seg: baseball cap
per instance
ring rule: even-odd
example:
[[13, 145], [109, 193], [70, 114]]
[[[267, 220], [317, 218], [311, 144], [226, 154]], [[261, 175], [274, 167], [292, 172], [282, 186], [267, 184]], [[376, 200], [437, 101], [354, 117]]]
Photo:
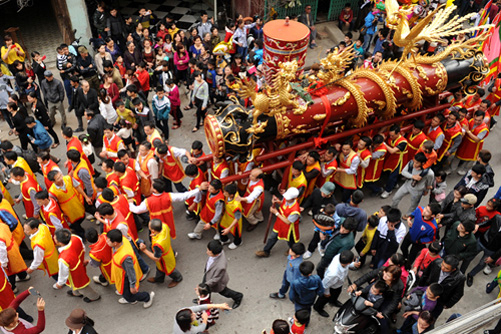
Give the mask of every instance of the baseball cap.
[[45, 78], [46, 77], [50, 77], [54, 75], [53, 74], [50, 70], [46, 70], [44, 73]]
[[466, 194], [461, 200], [462, 203], [470, 204], [471, 205], [475, 205], [477, 202], [477, 197], [475, 195], [471, 194]]
[[335, 185], [331, 182], [326, 182], [321, 188], [320, 190], [323, 194], [328, 195], [330, 195], [335, 189]]
[[293, 187], [291, 188], [289, 188], [283, 195], [284, 198], [288, 201], [295, 199], [299, 196], [299, 192], [297, 188]]

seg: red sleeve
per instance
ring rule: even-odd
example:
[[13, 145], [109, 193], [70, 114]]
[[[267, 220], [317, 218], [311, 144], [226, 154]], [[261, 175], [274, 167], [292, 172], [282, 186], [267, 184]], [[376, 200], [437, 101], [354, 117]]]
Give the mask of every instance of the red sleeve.
[[350, 11], [350, 18], [349, 16], [348, 22], [351, 22], [353, 19], [353, 11]]
[[24, 330], [18, 332], [14, 331], [15, 334], [38, 334], [44, 331], [45, 327], [45, 315], [44, 311], [38, 311], [38, 318], [36, 326], [28, 329], [25, 328]]
[[14, 309], [17, 309], [20, 305], [27, 297], [29, 294], [29, 290], [26, 290], [18, 295], [8, 306]]
[[426, 248], [422, 249], [415, 261], [414, 263], [414, 267], [418, 267], [418, 270], [422, 263], [426, 253], [429, 251], [427, 250], [429, 249]]
[[113, 105], [120, 97], [119, 92], [117, 85], [113, 83], [111, 86], [112, 91], [113, 93], [112, 101]]

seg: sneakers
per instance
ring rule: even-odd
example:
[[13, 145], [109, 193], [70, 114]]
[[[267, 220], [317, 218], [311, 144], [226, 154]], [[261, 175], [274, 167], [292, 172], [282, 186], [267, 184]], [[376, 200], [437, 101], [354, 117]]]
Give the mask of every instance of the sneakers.
[[310, 251], [306, 251], [303, 255], [303, 259], [308, 259], [312, 257], [312, 253]]
[[147, 272], [143, 274], [143, 276], [140, 280], [140, 282], [144, 281], [148, 276], [148, 273], [149, 275], [151, 269], [149, 267], [147, 271]]
[[487, 275], [491, 274], [492, 272], [492, 268], [488, 265], [486, 265], [483, 271], [484, 274]]
[[231, 242], [231, 240], [227, 239], [229, 240], [224, 241], [220, 241], [220, 242], [223, 246], [227, 244], [230, 244]]
[[213, 238], [215, 240], [220, 240], [220, 236], [219, 233], [216, 233]]
[[150, 299], [149, 301], [144, 303], [143, 307], [146, 308], [150, 308], [153, 303], [154, 298], [155, 294], [152, 290], [149, 295], [150, 295]]
[[324, 250], [321, 246], [321, 242], [319, 242], [317, 246], [318, 250], [318, 253], [321, 254], [319, 255], [323, 257], [325, 253], [325, 248]]
[[273, 299], [285, 299], [285, 295], [281, 295], [278, 293], [270, 293], [269, 297]]
[[21, 282], [30, 280], [31, 277], [28, 273], [24, 279], [22, 279], [18, 276], [16, 275], [15, 281], [17, 282]]
[[241, 245], [243, 244], [241, 243], [240, 245], [236, 245], [236, 244], [232, 242], [228, 247], [229, 249], [233, 250], [237, 248]]
[[486, 293], [488, 294], [492, 292], [498, 285], [497, 281], [494, 280], [489, 283], [487, 283], [486, 288]]
[[467, 170], [461, 169], [457, 171], [457, 174], [461, 176], [467, 175], [466, 174], [467, 172], [465, 171]]
[[99, 276], [93, 276], [92, 279], [95, 283], [99, 284], [105, 287], [109, 285], [109, 282], [108, 281], [104, 282], [101, 282], [99, 278]]
[[383, 191], [383, 193], [379, 196], [383, 199], [385, 199], [389, 197], [391, 193], [392, 192]]
[[202, 238], [202, 236], [198, 234], [194, 233], [188, 233], [187, 235], [190, 239], [195, 240], [193, 239], [201, 240]]
[[126, 299], [122, 297], [123, 298], [121, 298], [117, 301], [121, 304], [129, 304], [133, 305], [137, 303], [137, 301], [136, 301], [129, 303]]
[[256, 251], [255, 255], [258, 257], [265, 258], [269, 257], [269, 253], [267, 253], [263, 250], [258, 250], [260, 251]]
[[310, 216], [313, 216], [313, 214], [312, 210], [309, 210], [307, 214]]

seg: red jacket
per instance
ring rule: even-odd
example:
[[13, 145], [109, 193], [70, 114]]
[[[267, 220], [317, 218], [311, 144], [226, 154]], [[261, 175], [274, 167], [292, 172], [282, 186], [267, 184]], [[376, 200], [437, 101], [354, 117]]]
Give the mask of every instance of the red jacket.
[[146, 70], [140, 71], [138, 70], [137, 72], [136, 70], [137, 78], [141, 86], [141, 88], [144, 92], [148, 92], [150, 89], [150, 81], [149, 83], [150, 78], [149, 74]]

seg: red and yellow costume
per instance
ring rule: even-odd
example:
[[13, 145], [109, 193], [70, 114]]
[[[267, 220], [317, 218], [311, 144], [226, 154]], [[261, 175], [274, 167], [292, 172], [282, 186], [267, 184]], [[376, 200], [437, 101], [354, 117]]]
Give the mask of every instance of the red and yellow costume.
[[226, 160], [222, 159], [222, 161], [218, 164], [212, 162], [211, 167], [211, 179], [216, 179], [220, 180], [224, 170], [229, 170], [229, 166]]
[[309, 181], [308, 185], [305, 191], [304, 198], [307, 198], [313, 191], [315, 187], [318, 178], [321, 174], [321, 168], [320, 164], [317, 160], [313, 165], [306, 165], [305, 170], [307, 173], [312, 171], [316, 169], [318, 171], [318, 175]]
[[[357, 170], [357, 174], [356, 179], [358, 189], [363, 187], [364, 179], [365, 181], [366, 170], [369, 166], [368, 165], [365, 169], [360, 165], [359, 165]], [[372, 154], [368, 148], [365, 148], [363, 151], [359, 152], [360, 158], [360, 163], [361, 163], [368, 160], [369, 162], [372, 161], [371, 156], [372, 158]]]
[[172, 250], [171, 243], [169, 228], [166, 224], [162, 224], [162, 231], [152, 237], [152, 247], [158, 247], [162, 252], [162, 254], [159, 261], [156, 261], [156, 266], [158, 270], [166, 274], [166, 275], [170, 275], [174, 270], [176, 266], [176, 261], [174, 251]]
[[106, 175], [107, 184], [110, 189], [112, 189], [115, 194], [116, 195], [120, 194], [120, 179], [118, 175], [114, 172], [111, 172]]
[[482, 99], [480, 98], [476, 99], [478, 100], [473, 100], [475, 96], [476, 95], [472, 95], [467, 97], [465, 102], [464, 103], [464, 108], [468, 109], [470, 112], [470, 108], [472, 108], [480, 106]]
[[137, 229], [133, 215], [129, 209], [129, 203], [125, 195], [117, 195], [112, 202], [110, 202], [113, 208], [121, 213], [125, 220], [129, 228], [129, 232], [131, 236], [134, 241], [138, 239], [138, 234]]
[[156, 141], [160, 141], [160, 143], [163, 143], [163, 140], [158, 130], [157, 129], [153, 129], [153, 133], [151, 135], [147, 135], [147, 140], [151, 145], [153, 151], [155, 148], [154, 142]]
[[133, 240], [133, 241], [137, 240], [137, 234], [135, 240], [134, 237], [131, 233], [131, 230], [124, 216], [119, 210], [115, 210], [115, 217], [112, 221], [106, 220], [106, 224], [103, 224], [103, 232], [108, 232], [114, 229], [118, 229], [117, 228], [118, 225], [123, 224], [127, 226], [127, 236]]
[[82, 189], [85, 189], [85, 186], [83, 182], [80, 178], [78, 174], [81, 170], [86, 170], [89, 174], [93, 190], [94, 190], [94, 197], [96, 193], [95, 189], [94, 180], [91, 171], [89, 167], [84, 159], [81, 159], [78, 163], [72, 170], [71, 174], [68, 175], [70, 175], [77, 181], [78, 181]]
[[[196, 177], [191, 179], [190, 183], [189, 184], [189, 191], [199, 188], [202, 182], [206, 181], [205, 176], [205, 175], [201, 170], [201, 169], [197, 167], [198, 173]], [[194, 201], [194, 197], [191, 197], [185, 201], [185, 203], [188, 207], [192, 205]], [[197, 215], [200, 212], [201, 206], [203, 203], [202, 201], [195, 207], [194, 211]]]
[[441, 161], [451, 146], [454, 140], [457, 136], [462, 136], [462, 129], [459, 123], [457, 121], [454, 126], [449, 128], [448, 129], [446, 125], [444, 128], [444, 140], [442, 145], [438, 151], [437, 156], [437, 161]]
[[[334, 176], [333, 181], [344, 189], [357, 189], [357, 174], [348, 174], [345, 172], [336, 172]], [[339, 167], [345, 169], [349, 169], [354, 159], [357, 155], [352, 149], [346, 158], [342, 151], [339, 155]]]
[[141, 170], [146, 176], [146, 178], [141, 177], [140, 184], [141, 193], [146, 197], [150, 196], [151, 194], [151, 190], [152, 182], [150, 173], [148, 168], [148, 164], [152, 159], [155, 160], [154, 151], [150, 150], [147, 155], [144, 157], [138, 154], [137, 161]]
[[139, 185], [139, 181], [136, 174], [134, 170], [127, 166], [125, 173], [119, 178], [121, 191], [122, 193], [127, 194], [127, 191], [135, 193], [132, 198], [137, 205], [141, 202], [141, 194]]
[[[301, 203], [304, 198], [307, 186], [308, 186], [306, 178], [303, 172], [301, 171], [299, 176], [295, 177], [293, 177], [292, 170], [292, 165], [289, 169], [286, 189], [293, 187], [297, 188], [300, 192], [300, 194], [297, 199], [298, 203]], [[301, 193], [301, 189], [302, 187], [303, 191]]]
[[46, 189], [49, 189], [52, 185], [53, 182], [50, 181], [47, 176], [52, 170], [59, 170], [59, 166], [53, 161], [49, 159], [49, 162], [45, 165], [41, 165], [41, 169], [44, 176], [44, 180], [46, 187]]
[[[441, 135], [443, 134], [443, 130], [439, 127], [441, 126], [437, 126], [437, 128], [429, 132], [428, 135], [427, 135], [429, 139], [435, 143], [437, 138]], [[443, 143], [442, 144], [443, 146]]]
[[23, 228], [16, 213], [13, 208], [11, 204], [4, 198], [0, 203], [0, 211], [5, 211], [17, 219], [17, 225], [12, 232], [13, 237], [18, 246], [19, 245], [21, 244], [25, 237]]
[[[89, 167], [91, 172], [91, 175], [94, 175], [94, 171], [93, 167], [88, 158], [84, 152], [80, 141], [79, 140], [76, 136], [74, 136], [68, 141], [67, 146], [67, 151], [74, 149], [80, 152], [81, 156], [81, 158], [85, 160], [85, 161]], [[68, 171], [68, 173], [70, 173], [72, 168], [72, 166], [69, 162], [67, 165]]]
[[428, 138], [421, 130], [417, 135], [413, 135], [411, 131], [407, 137], [407, 152], [404, 157], [403, 162], [403, 166], [405, 166], [406, 165], [408, 161], [412, 160], [415, 155], [425, 140], [429, 139]]
[[8, 279], [3, 270], [0, 269], [0, 311], [1, 311], [7, 308], [15, 298], [12, 288], [8, 280]]
[[82, 241], [78, 236], [72, 235], [69, 245], [64, 246], [59, 255], [59, 260], [63, 261], [69, 269], [69, 275], [66, 284], [74, 290], [82, 289], [86, 287], [90, 284], [90, 280], [87, 274], [86, 269], [84, 265], [85, 256], [85, 252], [84, 245]]
[[114, 250], [112, 258], [111, 276], [111, 280], [115, 285], [117, 291], [121, 294], [123, 294], [124, 281], [126, 273], [122, 265], [126, 258], [131, 258], [133, 262], [134, 270], [136, 275], [136, 279], [135, 288], [139, 290], [139, 285], [140, 281], [143, 276], [142, 272], [139, 265], [137, 258], [131, 245], [125, 237], [122, 237], [122, 241], [120, 246]]
[[64, 187], [65, 185], [65, 190], [57, 188], [56, 184], [53, 184], [49, 190], [49, 193], [56, 198], [59, 204], [61, 210], [68, 219], [68, 223], [73, 223], [85, 217], [85, 207], [80, 199], [79, 194], [73, 184], [73, 179], [68, 175], [63, 177]]
[[89, 245], [90, 249], [89, 256], [94, 260], [100, 263], [100, 269], [102, 274], [108, 282], [113, 283], [111, 279], [112, 255], [112, 248], [107, 244], [106, 237], [106, 233], [100, 234], [96, 243]]
[[5, 187], [1, 181], [0, 183], [0, 189], [2, 193], [4, 199], [5, 199], [12, 205], [16, 204], [15, 203], [11, 196], [9, 192]]
[[[501, 78], [497, 78], [494, 82], [493, 87], [495, 87], [496, 91], [489, 94], [487, 98], [493, 104], [501, 100]], [[490, 116], [497, 116], [499, 115], [500, 107], [495, 105], [494, 109], [490, 110], [489, 111]]]
[[45, 206], [41, 206], [40, 211], [42, 217], [48, 227], [50, 232], [53, 237], [56, 229], [51, 220], [52, 215], [53, 216], [61, 221], [63, 228], [69, 229], [69, 227], [65, 217], [59, 205], [55, 199], [49, 196], [49, 205]]
[[258, 212], [262, 209], [264, 201], [264, 182], [261, 178], [257, 182], [251, 185], [249, 181], [244, 196], [245, 197], [249, 196], [256, 188], [260, 188], [263, 190], [262, 191], [258, 198], [254, 201], [250, 203], [245, 202], [241, 202], [242, 206], [242, 212], [245, 217], [249, 217], [247, 216], [254, 210], [252, 210], [255, 205], [259, 205], [259, 206], [256, 210], [256, 212]]
[[[281, 219], [277, 218], [273, 227], [273, 231], [278, 234], [278, 240], [289, 240], [292, 234], [293, 239], [295, 243], [298, 242], [300, 237], [299, 232], [299, 219], [293, 223], [289, 224], [282, 221]], [[284, 198], [278, 210], [281, 215], [287, 219], [291, 215], [296, 214], [300, 215], [300, 207], [298, 201], [294, 200], [290, 205]]]
[[[232, 200], [226, 199], [225, 204], [225, 212], [222, 217], [220, 224], [221, 228], [225, 229], [230, 227], [233, 222], [235, 218], [235, 213], [243, 211], [241, 203], [233, 198]], [[242, 231], [242, 218], [240, 218], [230, 231], [232, 235], [241, 237]]]
[[33, 178], [36, 180], [36, 176], [35, 175], [28, 164], [25, 159], [19, 156], [12, 166], [12, 168], [16, 167], [20, 167], [21, 168], [28, 174]]
[[168, 146], [168, 151], [165, 157], [161, 159], [163, 166], [162, 175], [166, 178], [175, 183], [179, 183], [183, 180], [185, 176], [183, 167], [178, 159], [174, 157], [171, 146]]
[[34, 251], [36, 247], [37, 247], [44, 251], [44, 258], [41, 265], [36, 269], [43, 270], [50, 276], [57, 274], [59, 269], [58, 264], [58, 253], [55, 246], [50, 232], [48, 227], [44, 224], [40, 224], [37, 233], [31, 237], [31, 247]]
[[328, 171], [331, 170], [333, 170], [332, 174], [331, 172], [327, 177], [323, 177], [321, 174], [317, 181], [317, 185], [318, 187], [322, 187], [326, 182], [331, 182], [333, 177], [335, 174], [338, 167], [338, 163], [336, 159], [332, 159], [332, 160], [324, 165], [324, 169]]
[[474, 142], [466, 133], [456, 153], [457, 158], [461, 160], [470, 161], [476, 161], [478, 156], [479, 151], [482, 150], [483, 145], [484, 141], [488, 134], [489, 130], [487, 126], [484, 122], [480, 125], [473, 128], [474, 124], [474, 119], [469, 120], [469, 130], [476, 136], [483, 132], [488, 133], [478, 143]]
[[[393, 172], [398, 168], [398, 171], [400, 174], [403, 167], [403, 158], [407, 152], [407, 145], [405, 151], [400, 151], [393, 154], [389, 154], [387, 158], [384, 161], [384, 165], [383, 170]], [[395, 140], [391, 140], [391, 138], [387, 138], [387, 145], [394, 148], [400, 144], [405, 142], [407, 144], [407, 140], [399, 134]]]
[[34, 216], [34, 205], [31, 198], [30, 193], [34, 190], [37, 194], [37, 192], [41, 191], [41, 188], [36, 180], [29, 173], [25, 173], [26, 177], [20, 184], [21, 192], [26, 213], [26, 217], [30, 218]]
[[212, 194], [208, 193], [204, 204], [200, 213], [200, 220], [205, 223], [210, 223], [213, 218], [214, 218], [215, 212], [215, 207], [217, 202], [222, 201], [224, 202], [224, 196], [222, 191], [220, 191], [216, 194]]
[[0, 223], [0, 241], [4, 243], [6, 247], [8, 260], [8, 265], [5, 269], [7, 276], [10, 276], [27, 270], [27, 267], [20, 253], [18, 244], [15, 241], [11, 232], [9, 228], [6, 224]]
[[115, 156], [112, 156], [108, 157], [115, 162], [119, 159], [116, 156], [116, 155], [120, 147], [124, 147], [123, 141], [118, 135], [114, 134], [110, 141], [106, 136], [107, 135], [103, 136], [103, 141], [106, 152], [110, 152]]

